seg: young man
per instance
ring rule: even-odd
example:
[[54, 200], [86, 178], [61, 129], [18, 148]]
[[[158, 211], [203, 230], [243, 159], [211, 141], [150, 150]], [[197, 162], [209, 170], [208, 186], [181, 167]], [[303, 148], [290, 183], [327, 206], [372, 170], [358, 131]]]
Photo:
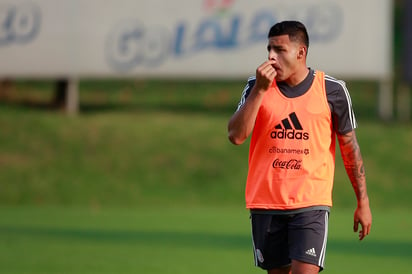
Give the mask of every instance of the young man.
[[229, 139], [233, 144], [240, 145], [252, 134], [249, 153], [249, 168], [246, 186], [246, 207], [251, 210], [252, 230], [256, 265], [268, 271], [269, 274], [281, 273], [306, 274], [317, 273], [323, 269], [327, 238], [329, 209], [332, 205], [332, 191], [335, 161], [335, 141], [337, 137], [346, 170], [356, 195], [357, 205], [354, 215], [354, 231], [357, 232], [360, 223], [359, 239], [361, 240], [370, 232], [372, 219], [367, 192], [363, 162], [355, 133], [356, 123], [349, 95], [344, 82], [326, 75], [322, 72], [308, 68], [306, 62], [309, 40], [305, 25], [296, 21], [285, 21], [275, 24], [270, 30], [268, 36], [268, 60], [257, 68], [255, 77], [250, 77], [244, 90], [237, 110], [231, 118], [228, 124]]

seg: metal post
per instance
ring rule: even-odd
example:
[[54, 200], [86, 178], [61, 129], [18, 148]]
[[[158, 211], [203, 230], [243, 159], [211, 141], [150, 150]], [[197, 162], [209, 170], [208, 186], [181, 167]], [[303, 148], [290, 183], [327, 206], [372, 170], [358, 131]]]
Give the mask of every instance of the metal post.
[[386, 121], [393, 119], [393, 95], [392, 80], [388, 79], [384, 79], [380, 81], [379, 86], [379, 100], [378, 104], [379, 110], [379, 114], [380, 118]]
[[412, 45], [412, 1], [404, 1], [403, 12], [403, 23], [402, 27], [403, 41], [402, 55], [403, 81], [399, 85], [397, 92], [397, 100], [398, 116], [399, 120], [404, 121], [410, 121], [410, 103], [411, 97], [410, 92], [410, 88], [412, 85], [412, 53], [411, 49]]
[[65, 109], [67, 114], [73, 116], [78, 114], [79, 108], [79, 100], [78, 83], [78, 79], [76, 78], [69, 78], [68, 81], [67, 90], [66, 95], [67, 93], [66, 104]]
[[410, 88], [408, 84], [401, 83], [398, 88], [397, 93], [397, 103], [398, 115], [398, 119], [402, 121], [407, 122], [410, 120], [411, 108], [410, 110], [411, 99], [410, 92]]

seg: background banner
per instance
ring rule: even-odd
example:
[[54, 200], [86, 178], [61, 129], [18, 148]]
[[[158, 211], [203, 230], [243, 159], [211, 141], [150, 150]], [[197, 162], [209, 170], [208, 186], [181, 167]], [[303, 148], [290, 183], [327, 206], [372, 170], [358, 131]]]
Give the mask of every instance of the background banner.
[[270, 0], [252, 1], [218, 0], [135, 1], [127, 0], [118, 1], [108, 0], [103, 3], [99, 0], [0, 0], [0, 77], [141, 77], [168, 78], [172, 77], [189, 78], [241, 78], [254, 74], [256, 67], [266, 59], [267, 32], [274, 23], [283, 20], [298, 19], [307, 26], [310, 40], [308, 65], [314, 68], [324, 70], [330, 75], [337, 77], [356, 78], [389, 78], [392, 71], [392, 5], [390, 0], [339, 1], [335, 0], [300, 0], [292, 1]]

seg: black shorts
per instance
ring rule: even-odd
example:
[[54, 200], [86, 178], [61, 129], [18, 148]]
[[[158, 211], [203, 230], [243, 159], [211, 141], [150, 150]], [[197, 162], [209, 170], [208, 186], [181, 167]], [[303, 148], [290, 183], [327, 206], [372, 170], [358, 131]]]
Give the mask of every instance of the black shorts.
[[294, 214], [264, 214], [252, 212], [251, 216], [254, 251], [255, 265], [267, 270], [287, 266], [291, 264], [291, 260], [297, 260], [316, 265], [322, 270], [324, 266], [325, 253], [327, 240], [329, 212], [326, 210], [312, 210]]

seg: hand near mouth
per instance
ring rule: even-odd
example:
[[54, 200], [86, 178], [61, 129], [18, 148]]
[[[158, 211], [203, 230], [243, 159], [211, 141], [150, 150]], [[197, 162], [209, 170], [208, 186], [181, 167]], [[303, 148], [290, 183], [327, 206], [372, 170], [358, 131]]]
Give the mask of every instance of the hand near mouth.
[[270, 86], [274, 80], [277, 74], [276, 67], [276, 61], [272, 60], [267, 60], [256, 69], [256, 81], [255, 85], [259, 90], [264, 91], [268, 90]]

